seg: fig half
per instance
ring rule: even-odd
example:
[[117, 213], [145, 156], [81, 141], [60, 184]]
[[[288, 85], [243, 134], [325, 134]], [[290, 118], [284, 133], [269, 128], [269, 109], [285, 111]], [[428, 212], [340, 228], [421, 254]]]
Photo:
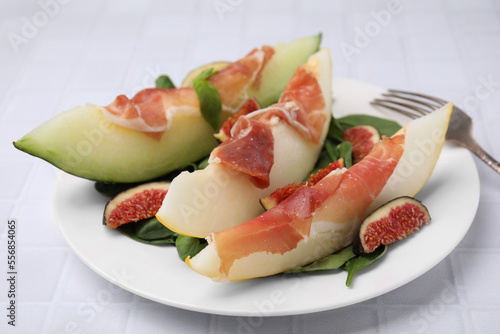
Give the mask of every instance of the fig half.
[[110, 228], [115, 229], [121, 225], [149, 218], [154, 217], [161, 206], [164, 198], [170, 186], [170, 182], [165, 181], [161, 182], [153, 182], [147, 183], [131, 188], [120, 193], [110, 200], [105, 207], [103, 219], [103, 224]]
[[358, 125], [344, 130], [344, 139], [352, 143], [352, 153], [353, 163], [356, 163], [363, 159], [380, 140], [381, 138], [379, 131], [374, 127], [370, 125]]
[[356, 254], [371, 253], [381, 245], [388, 245], [402, 239], [415, 232], [422, 226], [430, 221], [431, 218], [427, 209], [421, 202], [412, 197], [403, 196], [394, 199], [381, 206], [364, 219], [361, 225], [360, 230], [353, 243], [353, 249]]

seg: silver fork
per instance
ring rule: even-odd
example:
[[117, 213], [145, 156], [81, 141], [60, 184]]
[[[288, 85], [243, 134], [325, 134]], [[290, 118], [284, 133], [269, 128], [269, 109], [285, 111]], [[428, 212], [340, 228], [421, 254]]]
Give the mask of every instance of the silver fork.
[[[414, 119], [427, 114], [445, 105], [447, 101], [434, 97], [426, 95], [404, 91], [390, 89], [387, 93], [381, 94], [386, 98], [376, 98], [370, 104], [383, 107], [403, 114]], [[454, 105], [448, 130], [445, 139], [466, 148], [476, 155], [498, 173], [500, 173], [500, 163], [491, 156], [479, 146], [472, 133], [473, 121], [467, 114]]]

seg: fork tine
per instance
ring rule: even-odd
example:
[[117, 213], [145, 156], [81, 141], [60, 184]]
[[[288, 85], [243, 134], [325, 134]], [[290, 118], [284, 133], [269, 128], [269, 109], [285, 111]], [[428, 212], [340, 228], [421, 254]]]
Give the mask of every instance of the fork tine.
[[444, 100], [430, 96], [411, 92], [392, 89], [389, 89], [387, 93], [381, 94], [387, 99], [376, 99], [370, 104], [381, 106], [400, 113], [412, 118], [417, 118], [425, 115], [437, 109], [447, 103]]
[[435, 102], [439, 104], [439, 106], [445, 105], [448, 102], [444, 100], [439, 98], [427, 95], [416, 93], [406, 91], [391, 89], [390, 89], [387, 91], [394, 93], [399, 94], [397, 93], [411, 96], [418, 97], [430, 100]]
[[382, 95], [390, 98], [394, 98], [409, 102], [411, 102], [415, 104], [420, 105], [426, 106], [430, 110], [421, 109], [423, 112], [428, 113], [433, 111], [437, 109], [443, 105], [440, 105], [429, 103], [425, 101], [417, 99], [399, 95], [392, 93], [383, 93]]
[[403, 102], [394, 100], [386, 99], [387, 100], [380, 99], [376, 99], [373, 101], [379, 102], [383, 102], [387, 104], [392, 104], [394, 108], [398, 107], [402, 107], [406, 109], [408, 109], [412, 112], [417, 112], [416, 116], [419, 117], [427, 114], [431, 111], [429, 111], [425, 109], [420, 106]]
[[380, 106], [391, 110], [402, 114], [414, 119], [418, 118], [421, 116], [401, 108], [397, 108], [387, 102], [391, 102], [387, 100], [376, 99], [372, 101], [371, 100], [370, 104]]

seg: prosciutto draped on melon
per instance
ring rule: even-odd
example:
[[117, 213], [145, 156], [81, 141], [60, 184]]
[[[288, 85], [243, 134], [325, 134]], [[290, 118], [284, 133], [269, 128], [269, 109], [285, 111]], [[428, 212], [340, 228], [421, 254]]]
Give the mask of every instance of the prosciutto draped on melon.
[[[155, 137], [160, 138], [165, 131], [169, 129], [176, 114], [200, 114], [200, 104], [195, 90], [191, 87], [183, 87], [176, 89], [150, 88], [141, 91], [131, 99], [123, 95], [118, 96], [113, 103], [106, 107], [101, 108], [106, 118], [116, 124], [139, 131], [146, 132]], [[258, 89], [262, 78], [262, 72], [275, 52], [271, 46], [264, 46], [260, 49], [255, 49], [242, 59], [230, 64], [208, 79], [218, 90], [221, 98], [222, 112], [226, 115], [234, 114], [249, 98], [248, 94], [251, 88]]]
[[[27, 153], [45, 160], [68, 173], [92, 180], [123, 183], [146, 181], [157, 178], [206, 156], [217, 146], [217, 140], [213, 137], [214, 129], [202, 116], [197, 95], [193, 87], [184, 87], [176, 89], [152, 88], [144, 89], [131, 98], [121, 94], [107, 106], [86, 105], [67, 110], [37, 127], [14, 143], [15, 147]], [[282, 43], [253, 50], [244, 57], [230, 64], [208, 79], [218, 90], [222, 105], [222, 120], [233, 114], [250, 98], [254, 98], [263, 106], [267, 106], [277, 100], [298, 65], [302, 64], [317, 50], [321, 39], [319, 35], [295, 40], [290, 43]]]
[[212, 232], [221, 231], [244, 222], [259, 215], [263, 210], [258, 200], [268, 195], [275, 189], [293, 182], [301, 182], [312, 171], [327, 133], [331, 116], [332, 95], [331, 90], [331, 61], [328, 49], [322, 49], [308, 59], [306, 64], [299, 66], [285, 88], [278, 102], [266, 108], [255, 111], [240, 117], [232, 127], [229, 138], [212, 151], [208, 165], [205, 169], [191, 173], [183, 172], [174, 179], [157, 217], [165, 226], [181, 234], [204, 238]]
[[386, 138], [377, 144], [366, 157], [348, 169], [337, 169], [333, 171], [312, 187], [302, 186], [291, 196], [263, 214], [242, 224], [226, 230], [211, 234], [208, 238], [209, 245], [192, 259], [187, 258], [186, 262], [196, 271], [217, 281], [240, 280], [271, 275], [305, 265], [351, 244], [363, 218], [381, 204], [400, 196], [413, 196], [423, 187], [433, 170], [442, 149], [453, 105], [448, 104], [435, 112], [412, 122], [390, 138]]

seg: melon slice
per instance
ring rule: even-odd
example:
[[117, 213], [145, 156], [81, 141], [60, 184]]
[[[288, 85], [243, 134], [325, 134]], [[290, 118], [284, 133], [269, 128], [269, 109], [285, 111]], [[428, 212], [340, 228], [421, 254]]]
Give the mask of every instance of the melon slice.
[[[317, 143], [305, 138], [303, 134], [284, 120], [271, 120], [269, 124], [274, 140], [274, 162], [270, 171], [269, 180], [270, 184], [264, 188], [260, 188], [254, 185], [248, 175], [229, 168], [214, 160], [205, 169], [191, 173], [183, 172], [174, 179], [161, 207], [157, 214], [157, 218], [168, 228], [181, 234], [204, 238], [212, 232], [224, 230], [255, 217], [264, 211], [258, 199], [268, 196], [275, 189], [290, 183], [303, 181], [313, 168], [318, 156], [327, 133], [331, 112], [331, 63], [330, 54], [327, 49], [323, 49], [310, 57], [304, 68], [311, 73], [316, 85], [319, 85], [323, 106], [322, 110], [308, 110], [310, 114], [323, 115], [323, 121]], [[254, 113], [264, 113], [274, 109], [272, 105], [267, 109], [259, 110]], [[300, 91], [300, 94], [307, 96], [309, 90]], [[286, 89], [282, 96], [289, 94]], [[290, 82], [297, 78], [295, 75]], [[301, 73], [299, 68], [296, 73]]]
[[227, 230], [211, 234], [208, 238], [209, 244], [205, 249], [191, 259], [187, 258], [186, 263], [197, 272], [218, 281], [239, 280], [271, 275], [305, 265], [334, 252], [352, 243], [363, 219], [375, 207], [399, 196], [414, 196], [423, 186], [432, 172], [442, 149], [453, 105], [449, 104], [427, 116], [413, 121], [392, 137], [385, 139], [376, 145], [365, 158], [350, 168], [333, 171], [313, 187], [303, 187], [293, 195], [270, 210], [258, 217]]
[[[151, 180], [184, 166], [209, 154], [212, 149], [217, 146], [217, 142], [213, 137], [213, 129], [205, 122], [197, 108], [189, 107], [175, 112], [168, 124], [168, 128], [159, 136], [116, 124], [104, 116], [102, 108], [88, 104], [70, 109], [45, 122], [15, 142], [14, 146], [22, 151], [45, 160], [66, 172], [84, 178], [100, 181], [127, 183]], [[263, 107], [263, 101], [273, 101], [278, 99], [280, 93], [297, 66], [305, 62], [309, 56], [318, 50], [321, 35], [294, 40], [288, 44], [277, 44], [272, 57], [265, 66], [261, 74], [261, 82], [258, 90], [252, 88], [246, 95], [257, 98]], [[274, 88], [267, 91], [270, 86]]]

